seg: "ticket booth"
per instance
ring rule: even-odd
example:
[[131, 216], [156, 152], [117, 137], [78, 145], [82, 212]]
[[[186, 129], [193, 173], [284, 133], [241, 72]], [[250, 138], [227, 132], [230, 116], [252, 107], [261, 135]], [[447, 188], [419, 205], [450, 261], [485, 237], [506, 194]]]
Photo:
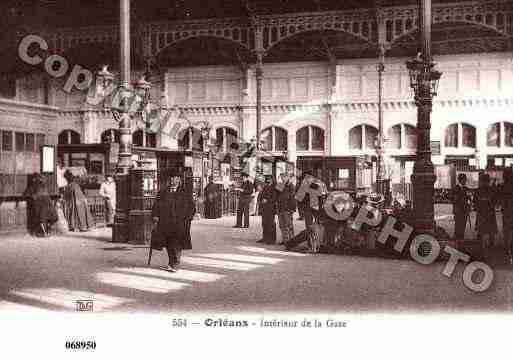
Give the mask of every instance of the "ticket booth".
[[145, 244], [150, 242], [151, 238], [151, 233], [153, 228], [152, 209], [155, 202], [158, 191], [157, 162], [149, 159], [136, 160], [136, 166], [130, 170], [130, 206], [128, 219], [129, 227], [128, 239], [130, 243], [137, 244]]
[[329, 191], [344, 191], [349, 192], [370, 191], [375, 181], [375, 160], [361, 156], [334, 156], [326, 157], [316, 156], [308, 157], [298, 157], [297, 164], [298, 174], [308, 173], [320, 179], [326, 184]]

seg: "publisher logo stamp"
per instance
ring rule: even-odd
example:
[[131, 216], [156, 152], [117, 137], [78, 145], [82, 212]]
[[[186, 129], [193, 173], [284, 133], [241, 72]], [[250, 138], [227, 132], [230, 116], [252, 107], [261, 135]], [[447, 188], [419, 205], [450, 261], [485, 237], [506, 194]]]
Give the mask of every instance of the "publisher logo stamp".
[[93, 310], [93, 301], [91, 300], [77, 300], [76, 303], [76, 311], [79, 312], [92, 312]]

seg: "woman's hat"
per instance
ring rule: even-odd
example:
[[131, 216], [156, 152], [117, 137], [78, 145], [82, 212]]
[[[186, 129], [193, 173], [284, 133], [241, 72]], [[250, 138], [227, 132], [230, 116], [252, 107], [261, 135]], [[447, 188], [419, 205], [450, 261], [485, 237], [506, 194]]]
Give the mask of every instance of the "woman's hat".
[[336, 210], [336, 211], [340, 213], [347, 209], [354, 207], [354, 202], [350, 194], [346, 192], [342, 191], [335, 191], [330, 193], [327, 197], [325, 202], [325, 206], [333, 206]]
[[373, 193], [369, 195], [368, 195], [366, 199], [366, 202], [371, 205], [377, 205], [382, 204], [385, 200], [383, 195], [377, 193]]

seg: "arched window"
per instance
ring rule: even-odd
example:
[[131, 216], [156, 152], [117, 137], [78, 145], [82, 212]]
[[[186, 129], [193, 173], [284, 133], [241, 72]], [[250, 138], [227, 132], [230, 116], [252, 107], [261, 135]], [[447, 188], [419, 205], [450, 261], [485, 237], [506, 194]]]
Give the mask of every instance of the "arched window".
[[498, 122], [488, 126], [487, 135], [487, 146], [492, 147], [503, 147], [501, 146], [513, 147], [513, 124], [508, 122]]
[[353, 150], [359, 150], [363, 149], [363, 135], [362, 130], [363, 132], [363, 126], [357, 126], [350, 129], [349, 134], [349, 148]]
[[349, 145], [350, 149], [355, 150], [364, 150], [375, 149], [377, 141], [378, 135], [378, 131], [375, 127], [368, 125], [358, 125], [349, 130]]
[[476, 131], [475, 127], [464, 123], [462, 125], [462, 143], [463, 147], [468, 147], [475, 148], [476, 146]]
[[456, 123], [448, 126], [445, 131], [445, 139], [444, 141], [445, 147], [466, 147], [475, 148], [476, 144], [476, 130], [474, 126], [464, 123]]
[[203, 138], [200, 130], [193, 127], [189, 127], [180, 132], [178, 141], [178, 145], [181, 150], [186, 150], [203, 151]]
[[265, 151], [288, 151], [288, 132], [284, 129], [276, 126], [272, 126], [263, 130], [260, 137], [261, 143], [261, 149]]
[[408, 124], [399, 124], [390, 128], [388, 132], [388, 137], [389, 141], [387, 147], [393, 149], [406, 149], [410, 150], [416, 148], [417, 141], [416, 128]]
[[489, 124], [487, 131], [487, 146], [492, 147], [500, 147], [501, 131], [501, 124], [499, 123], [495, 123], [490, 125]]
[[404, 127], [405, 136], [406, 148], [409, 149], [416, 149], [417, 147], [417, 131], [415, 127], [411, 125], [405, 124], [404, 123], [403, 129]]
[[80, 144], [81, 141], [79, 133], [73, 130], [64, 130], [58, 134], [58, 144]]
[[508, 122], [504, 122], [504, 132], [505, 146], [509, 147], [513, 147], [513, 124]]
[[296, 131], [296, 151], [324, 151], [325, 147], [325, 137], [324, 130], [316, 126], [306, 126]]
[[104, 143], [119, 143], [120, 139], [120, 134], [118, 129], [108, 129], [101, 133], [101, 142]]
[[445, 147], [458, 147], [459, 140], [458, 139], [458, 134], [459, 136], [458, 129], [458, 124], [451, 124], [446, 128], [445, 132], [445, 136], [444, 143]]
[[144, 143], [143, 138], [143, 130], [139, 129], [132, 134], [132, 141], [133, 145], [143, 147], [150, 147], [155, 148], [156, 146], [156, 134], [154, 133], [146, 133], [146, 140]]
[[220, 151], [225, 152], [229, 152], [230, 148], [231, 148], [232, 144], [236, 144], [238, 141], [238, 135], [237, 131], [231, 128], [227, 127], [221, 127], [216, 129], [216, 143]]

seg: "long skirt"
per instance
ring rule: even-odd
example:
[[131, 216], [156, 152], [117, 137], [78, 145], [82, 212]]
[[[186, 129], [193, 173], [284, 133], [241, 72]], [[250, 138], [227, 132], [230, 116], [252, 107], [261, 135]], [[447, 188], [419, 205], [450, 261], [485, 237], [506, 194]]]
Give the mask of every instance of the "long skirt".
[[73, 231], [78, 230], [85, 231], [89, 229], [94, 226], [94, 222], [88, 204], [87, 200], [85, 198], [81, 200], [74, 200], [66, 202], [66, 215], [70, 230]]

